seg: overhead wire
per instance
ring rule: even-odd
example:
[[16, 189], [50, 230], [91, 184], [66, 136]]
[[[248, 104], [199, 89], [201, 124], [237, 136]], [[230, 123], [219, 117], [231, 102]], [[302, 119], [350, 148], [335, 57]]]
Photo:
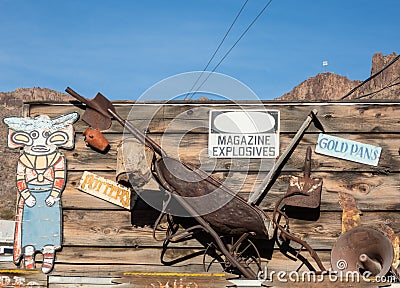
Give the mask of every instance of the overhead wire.
[[348, 97], [361, 87], [376, 77], [391, 66], [392, 65], [400, 58], [400, 54], [380, 70], [375, 73], [369, 77], [361, 83], [349, 91], [347, 94], [340, 98], [340, 100], [343, 100]]
[[[239, 42], [245, 35], [255, 23], [259, 18], [266, 10], [270, 5], [272, 1], [273, 0], [269, 0], [266, 4], [253, 20], [242, 33], [239, 37], [231, 47], [224, 55], [214, 68], [211, 71], [207, 76], [206, 79], [193, 91], [199, 91], [201, 88], [209, 78], [226, 58]], [[190, 97], [193, 97], [194, 94], [192, 90], [192, 93]]]
[[[192, 92], [194, 88], [197, 84], [200, 79], [211, 63], [220, 49], [222, 45], [225, 41], [228, 35], [232, 29], [234, 25], [244, 9], [246, 5], [249, 0], [246, 0], [243, 4], [240, 9], [230, 26], [220, 42], [218, 46], [214, 52], [206, 65], [191, 88], [189, 92]], [[185, 99], [193, 97], [194, 92], [191, 95], [186, 97]]]
[[400, 82], [394, 82], [397, 81], [399, 78], [400, 80], [400, 75], [393, 80], [389, 83], [383, 87], [379, 89], [362, 95], [355, 98], [355, 100], [359, 100], [360, 99], [365, 98], [378, 93], [389, 88], [393, 87], [397, 85], [400, 85]]

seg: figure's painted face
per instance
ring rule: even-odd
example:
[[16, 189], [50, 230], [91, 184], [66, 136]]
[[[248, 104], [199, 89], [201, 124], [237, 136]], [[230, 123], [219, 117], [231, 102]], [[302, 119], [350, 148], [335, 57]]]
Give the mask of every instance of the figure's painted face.
[[59, 147], [70, 149], [74, 147], [74, 132], [72, 124], [79, 119], [79, 114], [74, 112], [70, 114], [65, 115], [52, 119], [45, 115], [41, 115], [34, 118], [27, 118], [11, 117], [3, 119], [4, 123], [8, 125], [9, 129], [8, 138], [8, 144], [9, 148], [18, 148], [22, 147], [26, 153], [33, 155], [46, 155], [52, 153]]
[[55, 151], [57, 147], [65, 145], [68, 141], [70, 137], [67, 132], [63, 131], [55, 131], [40, 129], [29, 131], [16, 131], [10, 135], [12, 143], [23, 145], [24, 151], [30, 154], [35, 155], [42, 155], [49, 154]]

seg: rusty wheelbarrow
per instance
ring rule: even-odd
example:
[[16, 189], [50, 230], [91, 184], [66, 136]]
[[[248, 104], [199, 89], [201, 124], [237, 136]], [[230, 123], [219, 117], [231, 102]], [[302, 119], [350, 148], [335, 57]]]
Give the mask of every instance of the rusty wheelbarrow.
[[[206, 245], [206, 253], [212, 256], [216, 260], [203, 264], [207, 270], [213, 262], [220, 263], [226, 272], [239, 274], [248, 279], [257, 279], [258, 272], [262, 270], [260, 256], [256, 242], [263, 241], [265, 246], [265, 241], [274, 242], [277, 228], [269, 217], [257, 206], [273, 184], [285, 163], [311, 122], [316, 119], [316, 111], [312, 111], [285, 151], [267, 176], [258, 190], [247, 201], [225, 186], [219, 181], [205, 172], [191, 165], [183, 163], [171, 157], [153, 140], [131, 124], [120, 117], [107, 99], [99, 93], [94, 100], [89, 100], [81, 96], [70, 88], [66, 88], [68, 93], [86, 105], [86, 109], [91, 113], [97, 112], [96, 120], [105, 122], [112, 118], [118, 122], [143, 144], [152, 149], [154, 154], [152, 165], [152, 173], [154, 178], [158, 183], [162, 191], [169, 195], [159, 219], [168, 212], [168, 203], [176, 202], [189, 213], [191, 219], [183, 219], [168, 215], [169, 228], [164, 243], [163, 256], [169, 243], [192, 237], [197, 233], [204, 233], [210, 241]], [[224, 206], [218, 208], [208, 214], [202, 215], [199, 211], [199, 203], [193, 204], [188, 199], [211, 194], [216, 197], [229, 199]], [[317, 264], [320, 270], [325, 270], [318, 256], [310, 246], [303, 245], [308, 251]], [[92, 117], [83, 117], [88, 124], [95, 127], [97, 123], [93, 123]], [[308, 262], [309, 261], [297, 253], [296, 259]], [[308, 265], [310, 269], [315, 270], [312, 265]], [[179, 230], [179, 223], [184, 229]], [[210, 205], [208, 202], [202, 205]], [[106, 126], [111, 125], [108, 121]], [[154, 226], [157, 227], [159, 220]]]

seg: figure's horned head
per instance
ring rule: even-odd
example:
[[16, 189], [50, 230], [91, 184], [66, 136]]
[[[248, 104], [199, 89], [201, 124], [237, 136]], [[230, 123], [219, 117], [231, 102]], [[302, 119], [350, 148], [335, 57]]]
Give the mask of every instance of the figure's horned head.
[[68, 149], [72, 149], [74, 146], [74, 130], [72, 124], [76, 122], [79, 118], [79, 114], [75, 112], [51, 119], [48, 115], [40, 115], [34, 118], [24, 117], [12, 117], [4, 118], [3, 121], [8, 127], [8, 147], [13, 149], [23, 147], [24, 151], [33, 155], [45, 155], [54, 152], [58, 147]]

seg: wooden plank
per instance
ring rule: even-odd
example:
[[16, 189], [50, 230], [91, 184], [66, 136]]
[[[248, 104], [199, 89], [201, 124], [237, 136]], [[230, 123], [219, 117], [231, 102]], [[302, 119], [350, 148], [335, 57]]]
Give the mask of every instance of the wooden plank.
[[[313, 172], [311, 177], [316, 178], [322, 178], [324, 182], [323, 187], [321, 211], [336, 211], [340, 212], [341, 208], [338, 203], [338, 192], [344, 192], [350, 194], [354, 197], [360, 210], [365, 211], [379, 211], [383, 210], [400, 211], [400, 200], [396, 191], [400, 190], [400, 178], [398, 173], [391, 173], [387, 175], [357, 172], [350, 173], [336, 172]], [[64, 209], [88, 209], [121, 210], [121, 208], [115, 205], [82, 192], [76, 189], [83, 172], [69, 171], [67, 179], [67, 185], [62, 197], [62, 204]], [[265, 173], [225, 172], [212, 173], [217, 178], [233, 191], [237, 191], [240, 196], [247, 199], [249, 195], [257, 186], [265, 175]], [[266, 198], [262, 203], [261, 207], [270, 210], [274, 208], [276, 201], [286, 192], [289, 181], [289, 175], [293, 174], [300, 176], [302, 173], [288, 173], [284, 172], [279, 178], [268, 194]], [[115, 176], [115, 172], [104, 172], [98, 171], [97, 175], [113, 180]], [[139, 204], [134, 209], [134, 211], [142, 209]]]
[[[152, 237], [152, 229], [148, 227], [132, 227], [130, 220], [130, 213], [123, 211], [104, 211], [66, 210], [64, 213], [64, 245], [81, 246], [91, 246], [104, 247], [108, 246], [137, 247], [160, 247], [161, 243], [156, 241]], [[305, 240], [309, 242], [314, 249], [330, 249], [341, 232], [341, 212], [324, 212], [318, 221], [313, 222], [291, 219], [291, 231]], [[374, 224], [385, 223], [392, 227], [397, 234], [400, 230], [400, 214], [397, 212], [386, 211], [384, 212], [365, 212], [362, 217], [362, 223], [370, 225]], [[175, 246], [177, 247], [202, 247], [195, 241], [189, 241]], [[159, 231], [156, 236], [161, 239], [163, 232]]]
[[[201, 287], [213, 288], [230, 287], [260, 287], [259, 281], [253, 281], [254, 286], [236, 286], [234, 283], [238, 285], [251, 282], [244, 279], [237, 281], [234, 278], [228, 279], [222, 274], [213, 274], [209, 276], [204, 273], [191, 273], [169, 272], [128, 272], [119, 278], [112, 278], [112, 284], [106, 287], [143, 287], [147, 288], [154, 287], [184, 287], [188, 288]], [[340, 280], [336, 280], [335, 276], [326, 276], [322, 277], [317, 275], [313, 276], [304, 275], [304, 280], [300, 280], [297, 282], [293, 282], [296, 276], [286, 274], [284, 278], [281, 273], [279, 279], [276, 275], [272, 280], [263, 281], [263, 287], [280, 288], [292, 287], [323, 288], [345, 288], [349, 287], [358, 288], [364, 288], [368, 287], [375, 288], [382, 287], [382, 282], [379, 286], [371, 280], [367, 282], [360, 277], [360, 280], [352, 280], [346, 279]], [[60, 284], [49, 284], [49, 288], [71, 288], [75, 287], [96, 288], [104, 287], [104, 285], [86, 284], [71, 284], [64, 283]], [[397, 284], [392, 284], [391, 287], [398, 287]], [[303, 275], [299, 274], [299, 279], [302, 279]], [[70, 278], [65, 277], [66, 281]], [[307, 277], [311, 277], [309, 281]], [[387, 282], [385, 286], [389, 285]], [[83, 278], [82, 281], [86, 282]], [[258, 286], [255, 286], [257, 282]]]
[[0, 287], [28, 287], [27, 284], [30, 283], [31, 287], [35, 287], [42, 288], [47, 287], [47, 275], [41, 273], [40, 268], [35, 270], [28, 270], [20, 269], [11, 262], [0, 262]]
[[[200, 264], [193, 261], [192, 264], [184, 266], [176, 265], [171, 266], [151, 264], [133, 264], [117, 263], [124, 257], [127, 261], [132, 256], [132, 263], [137, 259], [135, 255], [138, 251], [134, 250], [120, 251], [113, 249], [108, 249], [110, 256], [108, 260], [112, 262], [96, 263], [92, 263], [91, 260], [92, 251], [85, 250], [74, 247], [75, 251], [83, 258], [89, 260], [85, 263], [70, 263], [64, 258], [62, 262], [56, 264], [55, 270], [50, 277], [50, 287], [63, 287], [61, 286], [52, 286], [57, 283], [51, 278], [58, 278], [60, 283], [67, 284], [73, 277], [82, 277], [81, 282], [88, 283], [83, 287], [91, 287], [86, 285], [90, 283], [90, 279], [83, 279], [86, 278], [96, 279], [96, 276], [107, 281], [112, 278], [114, 283], [146, 284], [150, 285], [154, 281], [159, 281], [165, 284], [164, 279], [168, 279], [172, 284], [176, 280], [193, 278], [202, 276], [210, 281], [216, 280], [215, 277], [219, 278], [219, 285], [224, 284], [220, 282], [234, 275], [224, 274], [221, 267], [215, 267], [212, 273], [204, 273]], [[301, 263], [292, 261], [277, 251], [275, 251], [271, 260], [267, 265], [261, 268], [270, 275], [280, 272], [284, 272], [289, 273], [295, 271]], [[330, 251], [318, 251], [318, 254], [326, 268], [330, 268]], [[281, 284], [276, 277], [272, 282], [276, 287], [292, 287], [283, 283]], [[149, 259], [154, 259], [153, 250], [148, 255]], [[326, 281], [323, 281], [324, 286], [314, 286], [317, 287], [330, 287]], [[98, 250], [99, 254], [107, 253], [104, 248]], [[299, 274], [308, 270], [304, 267], [300, 269]], [[116, 256], [115, 261], [113, 261], [112, 255]], [[198, 287], [214, 287], [210, 285]], [[72, 261], [77, 258], [71, 258]], [[148, 249], [148, 252], [153, 249]]]
[[[124, 267], [123, 271], [129, 271], [126, 267], [137, 265], [130, 271], [146, 271], [144, 270], [137, 270], [141, 266], [149, 267], [154, 265], [154, 268], [147, 271], [163, 271], [200, 272], [204, 272], [202, 265], [203, 261], [203, 251], [198, 249], [182, 249], [178, 248], [169, 250], [166, 255], [165, 260], [170, 261], [185, 256], [194, 255], [194, 257], [178, 262], [169, 264], [164, 264], [160, 262], [161, 248], [126, 248], [100, 247], [96, 248], [84, 247], [64, 247], [62, 251], [57, 254], [57, 261], [56, 266], [64, 264], [75, 265], [120, 265]], [[272, 255], [272, 259], [268, 261], [263, 258], [263, 265], [268, 265], [269, 269], [288, 271], [295, 270], [300, 265], [298, 261], [296, 262], [289, 259], [277, 250], [275, 250]], [[318, 254], [326, 268], [330, 268], [330, 251], [318, 250]], [[221, 273], [223, 269], [218, 265], [212, 265], [212, 271], [207, 272]], [[303, 252], [304, 256], [311, 259], [307, 253]], [[305, 266], [302, 270], [306, 270]]]
[[[208, 158], [207, 151], [207, 135], [203, 134], [188, 134], [184, 136], [181, 134], [172, 134], [162, 137], [159, 135], [150, 135], [155, 141], [161, 144], [168, 154], [175, 156], [177, 155], [181, 161], [195, 165], [201, 165], [202, 169], [209, 171], [226, 171], [227, 169], [235, 171], [269, 171], [273, 164], [273, 160], [269, 159], [214, 159]], [[355, 171], [362, 172], [366, 171], [379, 172], [400, 172], [400, 167], [399, 148], [400, 134], [378, 134], [374, 135], [368, 134], [340, 134], [337, 136], [352, 140], [367, 143], [377, 146], [382, 146], [382, 151], [381, 158], [377, 167], [362, 164], [317, 154], [314, 153], [312, 157], [312, 171]], [[111, 171], [116, 169], [116, 156], [117, 146], [121, 140], [121, 135], [107, 134], [107, 137], [111, 145], [110, 151], [106, 154], [99, 153], [87, 147], [80, 135], [77, 135], [76, 140], [75, 149], [71, 151], [64, 151], [68, 160], [68, 168], [71, 170], [94, 170]], [[314, 148], [319, 134], [307, 134], [303, 139], [284, 167], [283, 171], [303, 171], [306, 146], [310, 145]], [[287, 146], [293, 135], [281, 135], [281, 152]]]
[[[193, 273], [199, 273], [204, 272], [202, 263], [203, 259], [202, 255], [180, 262], [169, 265], [165, 265], [160, 262], [161, 248], [148, 248], [144, 249], [134, 248], [125, 249], [121, 248], [102, 248], [64, 247], [62, 251], [57, 254], [57, 262], [55, 266], [55, 270], [51, 275], [86, 276], [90, 275], [93, 276], [102, 275], [105, 277], [127, 274], [135, 274], [129, 272], [170, 272]], [[292, 261], [278, 251], [274, 251], [271, 261], [263, 261], [262, 268], [268, 267], [269, 271], [295, 271], [300, 265], [299, 261]], [[330, 268], [330, 251], [320, 250], [318, 254], [322, 262], [327, 269]], [[181, 249], [175, 249], [173, 257], [193, 252], [195, 250]], [[218, 265], [212, 265], [210, 273], [222, 273], [222, 268]], [[307, 253], [303, 252], [305, 257], [310, 258]], [[301, 271], [307, 270], [304, 266]]]
[[184, 271], [181, 266], [175, 267], [176, 266], [156, 265], [142, 265], [144, 264], [138, 265], [132, 264], [128, 265], [104, 264], [89, 264], [81, 265], [66, 263], [56, 263], [54, 270], [52, 275], [79, 276], [85, 275], [89, 275], [92, 277], [114, 277], [122, 273], [127, 272], [147, 272], [151, 271], [162, 272], [192, 272], [194, 273], [203, 271], [203, 264], [191, 264], [186, 266]]
[[[204, 273], [202, 262], [202, 257], [197, 257], [187, 261], [183, 264], [164, 265], [158, 262], [161, 250], [150, 248], [144, 249], [98, 248], [64, 247], [62, 251], [57, 254], [57, 260], [55, 268], [50, 277], [92, 277], [107, 278], [114, 277], [116, 283], [126, 283], [127, 279], [140, 278], [153, 279], [163, 273]], [[298, 261], [292, 261], [278, 251], [274, 251], [273, 255], [271, 260], [262, 264], [262, 269], [268, 273], [282, 271], [289, 272], [297, 270], [301, 263]], [[330, 251], [316, 251], [326, 269], [330, 269]], [[210, 267], [213, 269], [208, 273], [223, 273], [222, 268], [218, 265]], [[300, 272], [307, 271], [307, 267], [301, 267]], [[147, 263], [142, 262], [147, 258]], [[305, 256], [309, 258], [307, 254], [303, 252]], [[149, 273], [145, 275], [139, 272]], [[54, 280], [48, 284], [54, 284]], [[225, 277], [230, 277], [227, 273]], [[103, 263], [100, 259], [104, 259]]]
[[[338, 193], [342, 192], [350, 194], [354, 197], [360, 210], [365, 211], [400, 210], [400, 200], [397, 195], [396, 191], [400, 190], [400, 179], [398, 173], [391, 173], [388, 175], [380, 175], [380, 174], [356, 172], [352, 173], [332, 172], [316, 172], [311, 175], [312, 178], [323, 178], [323, 185], [321, 205], [321, 211], [336, 211], [340, 212], [342, 210], [338, 203]], [[247, 199], [251, 191], [254, 191], [264, 175], [260, 176], [254, 173], [247, 174], [243, 172], [235, 172], [227, 175], [223, 173], [216, 173], [217, 178], [220, 178], [223, 183], [234, 191], [240, 191], [239, 195]], [[260, 206], [265, 209], [272, 210], [279, 198], [283, 196], [286, 191], [288, 186], [290, 173], [283, 173], [272, 188]], [[302, 174], [293, 174], [299, 176]]]
[[[158, 281], [174, 283], [175, 280], [179, 281], [182, 277], [183, 280], [200, 278], [207, 279], [212, 284], [205, 287], [222, 287], [226, 278], [231, 275], [222, 273], [221, 267], [215, 267], [212, 274], [203, 272], [201, 262], [199, 258], [193, 258], [191, 264], [183, 265], [175, 265], [169, 266], [157, 264], [152, 262], [158, 254], [157, 249], [138, 249], [100, 248], [64, 247], [63, 251], [57, 254], [57, 262], [54, 270], [50, 276], [49, 281], [49, 287], [76, 287], [77, 284], [81, 287], [96, 287], [93, 283], [97, 281], [108, 281], [117, 285], [120, 283], [141, 285], [144, 284], [150, 285], [155, 281], [158, 285]], [[281, 271], [288, 273], [295, 271], [301, 263], [292, 261], [277, 251], [275, 251], [271, 260], [267, 265], [262, 267], [270, 276], [273, 272], [277, 273]], [[317, 251], [325, 267], [329, 270], [330, 264], [330, 251]], [[269, 281], [266, 283], [276, 285], [272, 287], [292, 287], [274, 277], [272, 283]], [[141, 257], [146, 257], [151, 261], [147, 264], [137, 263], [131, 263], [137, 261], [138, 257], [137, 253], [141, 254]], [[311, 286], [314, 287], [331, 287], [329, 282], [323, 281], [320, 286]], [[45, 278], [45, 275], [40, 273], [33, 274]], [[100, 257], [104, 257], [105, 262], [99, 262]], [[300, 269], [300, 273], [307, 271], [304, 267]], [[216, 280], [218, 280], [218, 286], [213, 286]], [[78, 259], [86, 260], [88, 261], [75, 261]], [[27, 273], [27, 271], [21, 270], [21, 272]], [[331, 286], [334, 287], [343, 287], [341, 286]]]
[[[109, 287], [188, 287], [201, 287], [216, 288], [225, 287], [230, 284], [226, 279], [226, 273], [188, 273], [176, 271], [175, 272], [161, 271], [142, 271], [127, 272], [114, 272], [112, 277], [99, 276], [98, 278], [93, 277], [71, 276], [50, 276], [50, 282], [53, 278], [58, 280], [53, 282], [49, 283], [49, 287], [54, 288], [63, 287], [86, 287], [91, 288], [106, 287], [103, 285], [90, 284], [90, 282], [112, 282], [106, 286]], [[84, 266], [86, 270], [93, 270], [92, 266]], [[68, 282], [73, 282], [74, 280], [75, 283], [68, 284]], [[134, 268], [136, 266], [128, 266]], [[88, 283], [86, 284], [78, 284], [81, 283]]]
[[84, 287], [106, 287], [114, 286], [121, 287], [116, 283], [114, 282], [115, 278], [113, 277], [106, 277], [74, 276], [56, 276], [50, 275], [48, 280], [49, 284], [49, 287], [77, 287], [75, 286]]
[[[57, 253], [57, 261], [61, 263], [71, 263], [79, 265], [92, 264], [98, 264], [139, 265], [162, 265], [160, 258], [162, 249], [158, 247], [137, 248], [133, 247], [126, 248], [118, 247], [98, 247], [94, 248], [88, 247], [65, 246], [61, 252]], [[164, 260], [169, 261], [196, 253], [194, 257], [189, 259], [185, 259], [174, 265], [177, 267], [182, 267], [184, 270], [184, 266], [190, 264], [202, 263], [202, 249], [188, 248], [172, 248], [167, 251]]]
[[[162, 247], [162, 242], [153, 239], [153, 229], [148, 226], [142, 227], [134, 227], [131, 223], [131, 215], [129, 211], [97, 210], [63, 210], [64, 219], [63, 226], [64, 232], [63, 245], [96, 246], [100, 247], [111, 246], [134, 247]], [[182, 247], [198, 247], [202, 246], [193, 240], [183, 244], [171, 245], [171, 247], [177, 246]], [[157, 239], [162, 239], [165, 235], [165, 231], [160, 231], [156, 233]]]
[[185, 287], [189, 288], [202, 287], [216, 288], [225, 287], [231, 283], [226, 280], [225, 274], [195, 273], [139, 273], [136, 272], [132, 273], [125, 273], [122, 280], [126, 281], [126, 282], [135, 287]]
[[[383, 151], [379, 162], [379, 166], [375, 167], [343, 160], [313, 153], [312, 159], [313, 171], [378, 171], [381, 169], [388, 169], [391, 171], [399, 171], [400, 165], [400, 160], [398, 156], [400, 134], [378, 134], [374, 135], [366, 134], [339, 134], [337, 136], [351, 140], [366, 143], [377, 146], [381, 146]], [[195, 134], [187, 134], [182, 139], [179, 134], [176, 138], [174, 134], [165, 136], [160, 139], [154, 139], [159, 142], [170, 155], [179, 155], [180, 159], [195, 164], [201, 164], [205, 167], [210, 166], [210, 162], [216, 162], [212, 159], [209, 159], [206, 154], [207, 142], [207, 135]], [[318, 134], [307, 134], [300, 143], [295, 152], [294, 152], [285, 166], [284, 170], [289, 171], [300, 171], [303, 169], [306, 146], [310, 145], [314, 148], [317, 142]], [[232, 163], [229, 169], [233, 170], [248, 166], [244, 165], [246, 162], [257, 163], [256, 161], [250, 161], [246, 159], [236, 160], [227, 159]], [[281, 153], [289, 143], [293, 136], [284, 134], [280, 138], [280, 147]], [[250, 171], [254, 167], [249, 166]], [[179, 147], [176, 146], [179, 142]]]
[[[170, 131], [189, 131], [193, 129], [203, 133], [207, 132], [209, 111], [212, 109], [238, 109], [240, 106], [246, 109], [259, 109], [264, 107], [267, 109], [278, 109], [281, 113], [281, 131], [285, 133], [293, 133], [300, 127], [300, 123], [308, 114], [314, 108], [318, 110], [318, 115], [327, 133], [352, 133], [367, 132], [371, 133], [382, 132], [397, 132], [400, 121], [399, 111], [400, 107], [399, 103], [390, 104], [386, 103], [380, 104], [368, 104], [364, 103], [354, 104], [341, 103], [323, 104], [314, 103], [314, 104], [291, 103], [291, 105], [279, 105], [272, 103], [261, 105], [248, 105], [239, 103], [238, 105], [214, 105], [210, 104], [192, 105], [163, 105], [157, 104], [116, 106], [120, 116], [126, 119], [132, 109], [129, 119], [133, 120], [135, 125], [139, 128], [148, 130], [152, 132], [163, 132], [168, 126]], [[43, 104], [31, 104], [30, 113], [33, 117], [40, 114], [47, 114], [50, 116], [69, 113], [73, 111], [83, 113], [82, 106], [64, 105], [49, 105]], [[87, 126], [84, 122], [80, 121], [74, 125], [78, 131], [82, 132]], [[122, 128], [116, 123], [114, 123], [109, 131], [114, 133], [121, 132]], [[315, 131], [314, 127], [310, 127], [311, 131]], [[153, 121], [148, 125], [149, 118]], [[174, 118], [174, 122], [170, 121]]]

